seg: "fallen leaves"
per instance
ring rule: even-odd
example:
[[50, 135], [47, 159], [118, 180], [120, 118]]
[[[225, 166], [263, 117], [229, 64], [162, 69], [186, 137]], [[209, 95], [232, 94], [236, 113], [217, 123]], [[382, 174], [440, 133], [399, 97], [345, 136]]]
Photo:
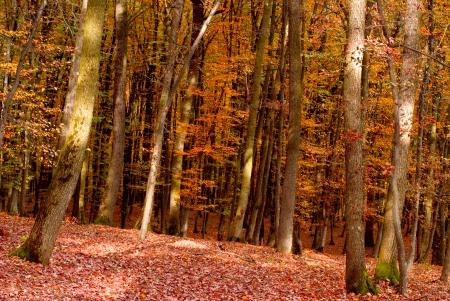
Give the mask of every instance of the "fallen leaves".
[[[241, 244], [179, 238], [149, 233], [144, 243], [137, 240], [137, 231], [92, 225], [84, 226], [68, 221], [63, 224], [49, 265], [45, 266], [4, 256], [22, 243], [21, 237], [27, 235], [33, 223], [32, 219], [20, 218], [0, 213], [0, 223], [9, 236], [0, 236], [0, 300], [211, 300], [414, 300], [426, 296], [431, 300], [450, 300], [449, 285], [433, 281], [439, 277], [440, 269], [434, 266], [416, 265], [410, 277], [410, 293], [405, 296], [396, 295], [396, 289], [382, 281], [378, 285], [383, 294], [374, 296], [360, 296], [344, 293], [345, 256], [330, 256], [306, 250], [305, 256], [281, 255], [271, 248]], [[369, 274], [373, 274], [375, 259], [368, 259]]]

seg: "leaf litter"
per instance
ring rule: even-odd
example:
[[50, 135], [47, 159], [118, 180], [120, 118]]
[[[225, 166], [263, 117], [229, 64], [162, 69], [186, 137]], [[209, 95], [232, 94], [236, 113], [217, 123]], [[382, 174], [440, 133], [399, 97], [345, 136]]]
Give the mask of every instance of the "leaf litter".
[[[415, 265], [409, 276], [409, 294], [402, 296], [398, 295], [395, 288], [387, 282], [376, 283], [382, 293], [378, 295], [359, 296], [345, 293], [345, 255], [330, 255], [304, 250], [304, 256], [278, 254], [273, 248], [237, 243], [174, 237], [149, 233], [144, 243], [137, 240], [138, 231], [94, 225], [81, 225], [69, 219], [63, 222], [49, 266], [24, 261], [15, 257], [10, 258], [5, 256], [23, 242], [22, 237], [28, 235], [33, 223], [32, 218], [21, 218], [0, 213], [0, 227], [2, 231], [0, 238], [0, 300], [202, 300], [450, 300], [450, 285], [437, 281], [442, 268], [429, 265]], [[368, 275], [373, 275], [377, 259], [367, 258]]]

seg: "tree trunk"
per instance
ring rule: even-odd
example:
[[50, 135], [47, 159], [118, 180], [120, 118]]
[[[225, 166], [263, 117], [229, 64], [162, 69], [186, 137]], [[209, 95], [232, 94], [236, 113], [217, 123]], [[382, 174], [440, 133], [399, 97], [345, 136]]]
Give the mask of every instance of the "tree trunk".
[[[443, 267], [439, 281], [440, 280], [446, 283], [448, 282], [448, 279], [450, 271], [450, 247], [447, 247], [447, 249], [445, 255], [445, 259], [443, 265]], [[450, 236], [449, 234], [447, 237], [447, 241]], [[449, 232], [450, 234], [450, 231]]]
[[[177, 132], [175, 136], [175, 140], [173, 152], [172, 169], [172, 176], [170, 196], [170, 217], [169, 234], [174, 235], [179, 235], [180, 231], [180, 199], [181, 177], [183, 162], [183, 154], [186, 136], [187, 136], [188, 126], [192, 119], [192, 108], [194, 97], [192, 90], [197, 87], [198, 67], [198, 63], [199, 51], [197, 50], [194, 54], [189, 66], [188, 77], [188, 88], [181, 104], [181, 114], [179, 122], [177, 122]], [[193, 9], [191, 41], [193, 43], [199, 32], [203, 17], [203, 5], [201, 1], [195, 0], [193, 3]], [[181, 8], [180, 15], [182, 12]]]
[[252, 97], [248, 108], [249, 112], [247, 131], [245, 139], [243, 170], [241, 180], [241, 186], [238, 203], [235, 215], [233, 218], [231, 233], [231, 240], [242, 240], [244, 236], [242, 236], [244, 220], [248, 204], [251, 185], [254, 153], [254, 142], [257, 124], [258, 111], [263, 67], [264, 59], [265, 46], [269, 33], [269, 24], [272, 8], [273, 0], [264, 0], [264, 9], [261, 24], [260, 35], [256, 46], [256, 50], [252, 89]]
[[277, 246], [279, 252], [284, 254], [291, 253], [293, 245], [293, 231], [294, 226], [293, 221], [295, 208], [297, 184], [298, 164], [298, 160], [300, 148], [301, 116], [301, 107], [303, 88], [303, 52], [300, 41], [301, 35], [300, 22], [304, 17], [301, 12], [303, 1], [293, 0], [288, 0], [289, 31], [288, 36], [289, 41], [288, 46], [290, 67], [289, 68], [289, 121], [286, 152], [286, 164], [284, 176], [283, 192], [281, 199], [280, 219]]
[[126, 0], [116, 0], [115, 16], [116, 28], [115, 30], [116, 54], [114, 62], [115, 75], [114, 80], [113, 105], [113, 132], [112, 151], [105, 191], [94, 223], [106, 225], [111, 225], [113, 221], [113, 216], [122, 174], [125, 140], [125, 103], [126, 81], [127, 59], [127, 34], [128, 30], [127, 9], [127, 5]]
[[[400, 215], [402, 211], [405, 197], [407, 178], [408, 158], [416, 88], [415, 83], [415, 73], [417, 57], [417, 53], [411, 50], [417, 48], [418, 38], [419, 4], [417, 0], [408, 0], [406, 4], [404, 50], [401, 73], [400, 78], [401, 88], [398, 90], [392, 58], [389, 54], [388, 59], [390, 78], [392, 84], [395, 118], [395, 133], [394, 152], [392, 163], [394, 170], [391, 180], [384, 219], [383, 236], [380, 249], [380, 253], [376, 268], [375, 279], [391, 279], [393, 283], [400, 283], [399, 293], [403, 294], [407, 292], [407, 282], [405, 254], [400, 222]], [[381, 1], [378, 0], [378, 5], [381, 17], [384, 35], [389, 42], [389, 47], [392, 47], [391, 42], [391, 38], [384, 20], [382, 9]], [[397, 253], [399, 262], [400, 274], [397, 269], [396, 261]]]
[[362, 65], [364, 42], [365, 12], [366, 0], [351, 0], [349, 4], [349, 26], [346, 62], [344, 73], [344, 88], [343, 95], [345, 126], [344, 132], [345, 138], [346, 191], [345, 195], [346, 243], [346, 289], [348, 293], [356, 293], [360, 294], [377, 293], [378, 291], [369, 278], [366, 270], [364, 242], [364, 227], [363, 223], [364, 193], [363, 155], [362, 140], [363, 134], [361, 93]]
[[68, 88], [65, 100], [62, 120], [60, 126], [61, 131], [57, 148], [57, 152], [61, 150], [64, 144], [67, 134], [68, 129], [71, 119], [74, 104], [76, 95], [77, 81], [80, 66], [81, 56], [81, 51], [83, 43], [83, 32], [88, 0], [83, 0], [79, 19], [80, 19], [78, 31], [76, 37], [72, 66], [71, 67], [68, 84]]
[[76, 98], [73, 113], [66, 140], [58, 163], [44, 201], [28, 238], [24, 244], [10, 254], [11, 256], [15, 255], [30, 261], [48, 264], [56, 241], [57, 235], [74, 189], [78, 180], [89, 136], [93, 113], [94, 104], [97, 93], [97, 85], [103, 28], [107, 0], [90, 0], [88, 6], [86, 20], [81, 63], [79, 72]]

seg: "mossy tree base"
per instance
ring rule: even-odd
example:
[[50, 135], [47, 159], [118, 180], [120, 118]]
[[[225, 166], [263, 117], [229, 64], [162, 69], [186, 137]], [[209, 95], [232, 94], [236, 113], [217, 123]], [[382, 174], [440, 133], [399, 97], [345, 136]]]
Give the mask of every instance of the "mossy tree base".
[[111, 221], [107, 218], [99, 218], [101, 217], [94, 219], [93, 223], [97, 225], [111, 226]]
[[32, 255], [29, 249], [29, 246], [25, 243], [18, 248], [7, 255], [7, 257], [11, 257], [16, 256], [27, 261], [34, 262], [39, 262], [39, 260], [33, 256]]
[[239, 242], [246, 243], [248, 242], [244, 239], [240, 239], [242, 238], [238, 237], [232, 236], [234, 237], [231, 237], [227, 240], [233, 242]]
[[390, 263], [382, 263], [378, 262], [375, 271], [375, 275], [374, 277], [375, 281], [382, 280], [390, 280], [394, 285], [398, 285], [399, 283], [400, 275], [396, 262]]
[[348, 290], [348, 293], [353, 293], [358, 294], [365, 295], [369, 293], [374, 294], [378, 294], [381, 292], [376, 287], [369, 277], [367, 271], [363, 271], [363, 276], [360, 282], [355, 288]]

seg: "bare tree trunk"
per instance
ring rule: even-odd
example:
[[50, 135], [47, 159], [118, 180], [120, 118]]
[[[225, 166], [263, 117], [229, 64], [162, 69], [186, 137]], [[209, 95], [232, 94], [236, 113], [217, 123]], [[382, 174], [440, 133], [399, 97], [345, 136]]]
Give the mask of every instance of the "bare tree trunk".
[[[394, 170], [391, 181], [386, 207], [382, 240], [375, 275], [375, 279], [390, 279], [395, 283], [400, 283], [399, 293], [404, 295], [407, 291], [406, 258], [401, 229], [400, 216], [404, 202], [406, 189], [407, 177], [408, 158], [416, 88], [415, 81], [415, 73], [417, 58], [417, 53], [409, 49], [416, 49], [418, 44], [418, 27], [420, 3], [416, 0], [408, 0], [406, 4], [404, 50], [400, 80], [402, 88], [398, 89], [391, 54], [388, 55], [389, 72], [392, 85], [393, 98], [394, 104], [395, 126], [394, 152], [392, 163]], [[392, 41], [383, 16], [383, 8], [380, 0], [377, 1], [381, 17], [383, 32], [391, 48]], [[398, 272], [395, 260], [396, 256], [399, 262], [400, 274]]]
[[[440, 280], [446, 283], [448, 282], [448, 279], [450, 271], [450, 247], [447, 246], [443, 267], [440, 278], [439, 280]], [[450, 231], [448, 231], [447, 237], [447, 241], [450, 236]]]
[[[275, 183], [275, 195], [274, 202], [275, 218], [274, 222], [275, 242], [274, 246], [277, 247], [280, 218], [281, 178], [281, 164], [283, 152], [283, 139], [284, 117], [283, 109], [284, 99], [284, 85], [281, 85], [279, 93], [280, 97], [279, 101], [280, 105], [278, 112], [277, 135], [276, 146], [277, 153]], [[282, 18], [281, 39], [280, 52], [279, 56], [280, 60], [277, 73], [277, 78], [279, 75], [280, 80], [275, 83], [281, 82], [281, 79], [284, 78], [286, 59], [285, 51], [287, 40], [287, 30], [288, 16], [286, 0], [284, 0]], [[273, 101], [275, 100], [277, 88], [275, 86], [272, 93]]]
[[235, 216], [233, 218], [231, 233], [231, 240], [239, 240], [243, 239], [242, 234], [244, 220], [248, 204], [251, 184], [254, 154], [254, 142], [257, 124], [258, 111], [261, 80], [262, 82], [263, 62], [266, 42], [269, 34], [269, 24], [273, 2], [272, 0], [264, 0], [264, 10], [261, 25], [261, 32], [256, 46], [256, 50], [253, 81], [252, 88], [252, 97], [248, 108], [249, 112], [247, 131], [245, 139], [244, 158], [244, 163], [241, 181], [241, 186], [238, 203]]
[[86, 147], [88, 142], [93, 113], [94, 104], [97, 92], [97, 84], [100, 61], [100, 53], [107, 0], [89, 0], [85, 24], [84, 44], [78, 80], [78, 85], [72, 118], [65, 143], [58, 163], [44, 201], [28, 238], [24, 244], [10, 254], [11, 256], [15, 255], [28, 260], [45, 264], [49, 262], [64, 215], [79, 177]]
[[128, 30], [127, 9], [127, 5], [126, 0], [116, 0], [115, 16], [116, 20], [116, 36], [115, 40], [116, 44], [116, 54], [114, 62], [115, 76], [114, 80], [113, 105], [113, 134], [112, 151], [105, 191], [103, 198], [101, 203], [94, 223], [107, 225], [111, 225], [113, 221], [113, 216], [120, 184], [122, 173], [124, 152], [125, 140], [125, 103], [126, 81], [127, 59], [127, 34]]
[[[435, 192], [434, 177], [435, 152], [436, 148], [436, 124], [437, 120], [435, 115], [432, 122], [429, 135], [429, 151], [431, 162], [428, 169], [428, 184], [429, 186], [424, 194], [424, 220], [421, 245], [419, 252], [419, 263], [427, 263], [429, 256], [425, 256], [429, 241], [431, 240], [431, 231], [433, 222], [432, 218], [433, 196]], [[429, 30], [431, 34], [428, 41], [428, 50], [430, 54], [434, 54], [434, 7], [434, 0], [428, 0], [428, 2]], [[427, 87], [429, 82], [430, 72], [432, 72], [431, 64], [431, 60], [428, 58], [426, 65], [423, 82], [422, 89], [420, 96], [420, 106], [423, 106], [424, 98], [428, 91]], [[422, 146], [423, 128], [424, 127], [423, 116], [419, 115], [420, 129], [419, 146]], [[436, 100], [436, 95], [434, 95], [432, 99]], [[433, 109], [434, 114], [438, 109]], [[416, 187], [421, 187], [418, 183]], [[424, 112], [419, 113], [424, 115]]]
[[68, 84], [68, 88], [65, 100], [62, 120], [60, 126], [61, 131], [60, 134], [57, 150], [60, 151], [64, 144], [66, 137], [71, 118], [76, 95], [77, 81], [80, 66], [81, 56], [81, 52], [83, 41], [83, 36], [84, 24], [87, 8], [87, 4], [88, 0], [83, 0], [81, 8], [79, 26], [78, 31], [76, 36], [73, 60], [70, 72]]
[[346, 238], [346, 289], [348, 293], [352, 292], [360, 294], [377, 293], [378, 291], [369, 278], [366, 269], [365, 259], [363, 213], [364, 201], [363, 147], [363, 119], [361, 97], [362, 65], [364, 45], [365, 11], [366, 0], [350, 0], [349, 5], [349, 26], [346, 62], [344, 73], [344, 87], [343, 96], [345, 124], [344, 134], [345, 138], [346, 186], [345, 198]]
[[[418, 117], [419, 121], [418, 136], [418, 143], [416, 156], [417, 164], [416, 162], [415, 189], [415, 198], [413, 227], [411, 231], [411, 238], [408, 257], [407, 260], [407, 271], [411, 271], [414, 261], [419, 220], [419, 206], [421, 193], [422, 171], [423, 138], [424, 128], [424, 106], [425, 96], [428, 90], [430, 66], [430, 60], [427, 60], [427, 63], [423, 77], [423, 82], [419, 97]], [[423, 236], [422, 237], [422, 246], [427, 244], [429, 240], [429, 236], [431, 223], [431, 218], [426, 218], [431, 215], [431, 210], [431, 209], [432, 203], [425, 204], [425, 211], [430, 213], [430, 215], [426, 214]], [[432, 18], [432, 14], [430, 14], [430, 18]]]
[[[180, 199], [181, 177], [183, 162], [183, 153], [188, 129], [188, 125], [191, 121], [192, 109], [194, 98], [192, 89], [197, 88], [198, 76], [198, 63], [199, 51], [197, 50], [189, 64], [188, 79], [188, 84], [189, 86], [181, 105], [181, 114], [179, 122], [177, 125], [177, 131], [175, 138], [173, 153], [172, 170], [172, 176], [170, 196], [170, 217], [169, 234], [175, 235], [179, 235], [180, 231]], [[195, 0], [193, 2], [193, 9], [191, 41], [193, 43], [199, 32], [203, 16], [203, 5], [201, 1]], [[180, 14], [183, 13], [181, 9]]]
[[288, 13], [289, 17], [289, 30], [288, 37], [289, 41], [288, 45], [290, 69], [289, 70], [289, 121], [286, 154], [286, 166], [284, 176], [283, 192], [281, 200], [280, 221], [278, 234], [277, 249], [280, 253], [286, 254], [291, 253], [292, 249], [294, 236], [293, 233], [294, 228], [293, 221], [295, 208], [297, 184], [298, 164], [298, 159], [300, 148], [301, 114], [301, 110], [303, 87], [303, 50], [300, 43], [301, 35], [300, 21], [305, 17], [301, 13], [301, 9], [303, 5], [303, 0], [287, 0], [289, 9]]

